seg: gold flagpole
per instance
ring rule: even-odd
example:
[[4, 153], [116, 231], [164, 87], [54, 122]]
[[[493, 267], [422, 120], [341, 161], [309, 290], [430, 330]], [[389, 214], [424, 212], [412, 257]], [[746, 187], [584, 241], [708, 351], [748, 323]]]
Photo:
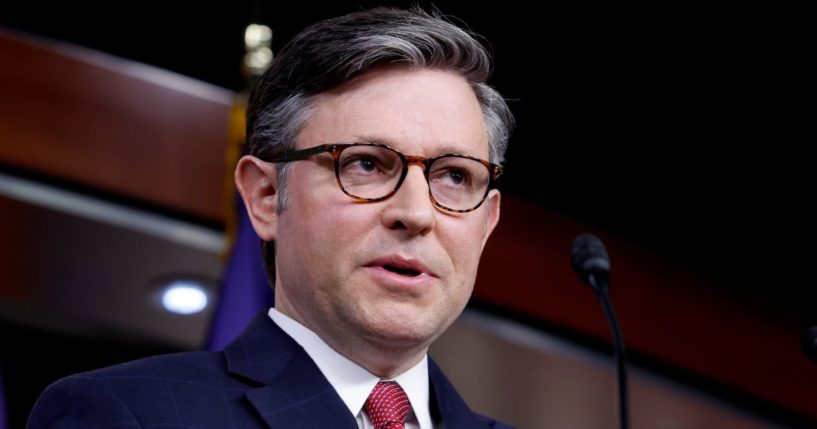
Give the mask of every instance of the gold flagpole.
[[268, 26], [253, 23], [246, 27], [244, 33], [244, 42], [245, 52], [241, 66], [241, 72], [245, 82], [245, 88], [236, 95], [229, 113], [228, 122], [228, 143], [226, 149], [225, 200], [226, 204], [225, 227], [226, 238], [229, 244], [223, 255], [223, 260], [228, 255], [233, 246], [237, 232], [238, 222], [235, 204], [236, 189], [233, 178], [233, 174], [238, 160], [245, 152], [245, 139], [246, 109], [250, 89], [269, 66], [273, 59], [273, 53], [271, 49], [272, 31]]

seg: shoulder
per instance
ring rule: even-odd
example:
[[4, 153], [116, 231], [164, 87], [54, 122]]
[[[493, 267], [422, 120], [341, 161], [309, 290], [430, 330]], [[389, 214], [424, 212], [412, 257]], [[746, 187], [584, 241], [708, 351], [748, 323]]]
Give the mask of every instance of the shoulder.
[[87, 372], [76, 374], [59, 381], [55, 385], [62, 383], [98, 382], [114, 385], [121, 382], [130, 383], [182, 383], [187, 382], [206, 383], [214, 378], [219, 379], [225, 375], [227, 369], [222, 352], [184, 352], [174, 354], [162, 355], [141, 359]]
[[98, 428], [160, 428], [177, 427], [222, 429], [260, 427], [259, 413], [245, 398], [245, 394], [271, 381], [285, 367], [299, 346], [262, 313], [224, 352], [188, 352], [152, 357], [66, 377], [49, 386], [39, 398], [29, 418], [28, 428]]
[[88, 372], [76, 374], [59, 380], [48, 387], [39, 398], [32, 411], [28, 425], [28, 429], [72, 427], [141, 427], [140, 409], [149, 405], [157, 415], [176, 411], [174, 403], [180, 398], [196, 397], [209, 390], [218, 390], [230, 385], [222, 352], [189, 352], [147, 358]]

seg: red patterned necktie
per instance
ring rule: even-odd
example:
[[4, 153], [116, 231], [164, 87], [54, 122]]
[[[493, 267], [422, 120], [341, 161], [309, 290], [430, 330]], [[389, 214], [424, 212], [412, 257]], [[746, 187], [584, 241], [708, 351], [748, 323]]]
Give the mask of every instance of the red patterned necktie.
[[411, 407], [409, 400], [404, 390], [395, 382], [387, 382], [381, 381], [375, 387], [369, 396], [364, 406], [365, 410], [373, 424], [375, 429], [404, 429], [404, 422]]

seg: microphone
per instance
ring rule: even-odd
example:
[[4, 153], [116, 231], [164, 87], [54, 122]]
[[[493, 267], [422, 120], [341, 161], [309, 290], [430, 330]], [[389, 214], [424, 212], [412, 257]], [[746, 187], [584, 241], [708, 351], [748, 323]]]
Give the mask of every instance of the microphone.
[[581, 234], [574, 239], [571, 248], [571, 265], [580, 278], [592, 289], [601, 303], [613, 337], [618, 381], [620, 429], [629, 429], [628, 390], [626, 360], [624, 342], [619, 325], [608, 294], [609, 284], [610, 262], [606, 249], [601, 240], [591, 234]]
[[806, 330], [803, 334], [801, 340], [801, 346], [802, 350], [808, 358], [817, 363], [817, 325]]

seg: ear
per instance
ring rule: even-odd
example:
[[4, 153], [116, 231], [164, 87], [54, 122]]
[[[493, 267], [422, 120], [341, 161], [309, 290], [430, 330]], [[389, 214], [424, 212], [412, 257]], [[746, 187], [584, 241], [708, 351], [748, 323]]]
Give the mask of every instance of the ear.
[[241, 158], [238, 163], [235, 172], [235, 183], [244, 203], [250, 220], [254, 229], [261, 239], [265, 241], [274, 241], [277, 235], [278, 204], [276, 169], [274, 164], [267, 163], [253, 156], [248, 155]]
[[498, 223], [500, 215], [500, 207], [501, 195], [499, 191], [495, 189], [492, 189], [483, 204], [485, 205], [485, 222], [484, 235], [482, 243], [482, 247], [483, 249], [489, 237]]

